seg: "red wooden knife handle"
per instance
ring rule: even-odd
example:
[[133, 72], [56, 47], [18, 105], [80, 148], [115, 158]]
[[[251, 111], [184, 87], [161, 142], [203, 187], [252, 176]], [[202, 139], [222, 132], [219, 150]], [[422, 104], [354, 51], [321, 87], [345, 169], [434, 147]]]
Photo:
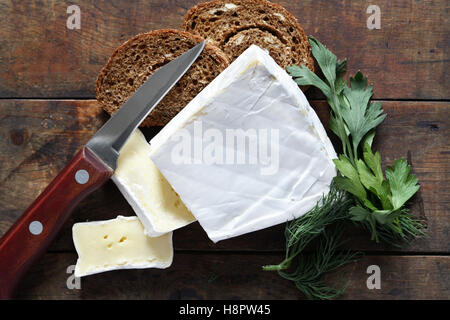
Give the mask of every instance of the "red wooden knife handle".
[[84, 146], [74, 157], [71, 161], [58, 175], [3, 236], [0, 240], [0, 299], [10, 299], [15, 287], [30, 266], [44, 253], [63, 225], [76, 205], [83, 199], [106, 182], [114, 172], [106, 165], [91, 151]]

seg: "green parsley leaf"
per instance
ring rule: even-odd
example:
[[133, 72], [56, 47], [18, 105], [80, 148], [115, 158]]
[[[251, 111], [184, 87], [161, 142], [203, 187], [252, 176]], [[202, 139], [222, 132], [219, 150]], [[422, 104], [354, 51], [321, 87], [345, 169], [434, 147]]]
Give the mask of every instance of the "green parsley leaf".
[[345, 86], [343, 91], [348, 103], [347, 107], [341, 105], [340, 112], [351, 134], [354, 155], [357, 155], [357, 149], [362, 139], [368, 132], [376, 127], [383, 121], [386, 116], [381, 107], [381, 103], [368, 103], [373, 93], [372, 86], [367, 86], [367, 78], [358, 70], [354, 78], [350, 78], [351, 87]]
[[303, 65], [300, 67], [294, 65], [286, 67], [287, 70], [292, 77], [294, 77], [294, 81], [300, 86], [310, 86], [308, 85], [314, 86], [318, 88], [326, 95], [330, 95], [331, 93], [330, 89], [327, 84], [323, 81], [314, 73], [310, 69]]
[[328, 86], [334, 91], [336, 79], [336, 70], [339, 70], [340, 74], [342, 71], [342, 66], [337, 64], [338, 61], [336, 56], [330, 51], [322, 44], [314, 38], [310, 37], [309, 39], [313, 56], [315, 57], [318, 64], [328, 83]]
[[366, 143], [363, 148], [363, 157], [365, 162], [374, 174], [377, 180], [381, 183], [384, 179], [381, 166], [381, 157], [379, 152], [373, 153], [369, 144], [367, 143]]
[[361, 182], [357, 171], [352, 165], [347, 157], [343, 155], [340, 155], [339, 159], [332, 159], [335, 165], [338, 170], [344, 177], [339, 176], [335, 177], [335, 181], [338, 186], [357, 197], [362, 201], [368, 198], [366, 192]]
[[362, 150], [364, 150], [363, 154], [364, 162], [360, 158], [357, 162], [357, 167], [361, 182], [365, 187], [377, 196], [381, 203], [384, 210], [388, 210], [392, 209], [390, 195], [390, 190], [388, 182], [384, 178], [381, 166], [381, 158], [379, 152], [377, 152], [374, 155], [370, 147], [367, 143]]
[[394, 210], [400, 209], [419, 189], [418, 180], [414, 174], [410, 174], [410, 167], [404, 159], [394, 160], [394, 167], [388, 166], [385, 171], [387, 179], [389, 183], [392, 195], [392, 203]]

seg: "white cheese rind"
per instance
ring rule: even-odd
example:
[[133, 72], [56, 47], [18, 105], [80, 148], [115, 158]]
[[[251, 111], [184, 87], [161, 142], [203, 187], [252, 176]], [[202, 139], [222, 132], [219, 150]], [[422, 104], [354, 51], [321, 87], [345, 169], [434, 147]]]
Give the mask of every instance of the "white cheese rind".
[[[288, 74], [262, 49], [253, 45], [248, 49], [202, 91], [173, 119], [151, 141], [151, 158], [214, 242], [272, 226], [299, 217], [311, 209], [323, 195], [328, 193], [330, 183], [336, 172], [332, 159], [336, 157], [336, 153], [319, 119], [302, 92]], [[195, 153], [183, 155], [185, 162], [174, 161], [172, 152], [180, 144], [174, 137], [179, 138], [181, 132], [188, 132], [196, 143], [207, 142], [195, 137], [196, 123], [201, 122], [203, 132], [209, 129], [217, 129], [225, 134], [227, 129], [259, 130], [279, 131], [279, 164], [277, 172], [270, 175], [262, 175], [264, 163], [235, 165], [211, 163], [192, 164], [197, 160]]]
[[75, 268], [75, 276], [80, 277], [113, 270], [128, 269], [158, 268], [163, 269], [168, 267], [172, 264], [173, 256], [172, 233], [168, 233], [159, 237], [149, 237], [144, 234], [144, 229], [141, 223], [137, 217], [130, 217], [118, 216], [112, 220], [78, 223], [74, 224], [72, 229], [74, 245], [79, 256]]
[[178, 196], [156, 166], [155, 166], [150, 157], [150, 147], [141, 131], [138, 128], [130, 137], [122, 149], [118, 160], [118, 164], [112, 179], [125, 198], [131, 206], [143, 224], [146, 232], [149, 236], [156, 237], [182, 227], [194, 221], [195, 217], [188, 210]]

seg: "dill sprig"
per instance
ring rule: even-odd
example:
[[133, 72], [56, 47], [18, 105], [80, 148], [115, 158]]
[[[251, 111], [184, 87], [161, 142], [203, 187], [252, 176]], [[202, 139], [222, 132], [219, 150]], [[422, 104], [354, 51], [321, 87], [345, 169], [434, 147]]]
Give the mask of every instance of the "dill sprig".
[[[359, 253], [347, 251], [343, 252], [336, 251], [342, 244], [342, 227], [334, 228], [328, 228], [337, 223], [341, 224], [349, 218], [349, 208], [353, 205], [353, 201], [346, 192], [336, 188], [336, 183], [332, 183], [328, 194], [319, 201], [316, 206], [304, 215], [286, 224], [285, 232], [286, 244], [286, 252], [285, 259], [277, 265], [262, 266], [264, 271], [277, 271], [281, 277], [293, 281], [298, 289], [309, 299], [333, 299], [342, 293], [345, 288], [336, 288], [326, 285], [322, 280], [322, 275], [355, 260]], [[305, 248], [316, 238], [320, 239], [319, 244], [312, 253], [304, 253]], [[292, 267], [296, 268], [291, 272], [287, 271]]]
[[349, 218], [349, 209], [353, 204], [352, 199], [348, 197], [346, 192], [336, 188], [335, 183], [332, 183], [328, 194], [321, 199], [313, 208], [304, 215], [287, 223], [285, 228], [286, 248], [286, 252], [285, 259], [277, 265], [272, 265], [264, 266], [263, 269], [267, 271], [274, 271], [285, 270], [290, 267], [292, 262], [305, 248], [311, 241], [325, 231], [326, 227], [338, 221]]
[[358, 252], [353, 252], [349, 250], [339, 252], [338, 249], [344, 244], [341, 240], [343, 233], [343, 228], [338, 227], [332, 230], [325, 230], [321, 232], [320, 242], [315, 251], [310, 254], [307, 253], [298, 255], [298, 262], [297, 266], [293, 272], [279, 271], [280, 276], [288, 280], [293, 281], [298, 289], [305, 294], [308, 299], [314, 299], [329, 300], [337, 297], [344, 292], [346, 285], [341, 285], [337, 288], [326, 284], [322, 279], [323, 274], [333, 271], [338, 268], [356, 260], [362, 255]]

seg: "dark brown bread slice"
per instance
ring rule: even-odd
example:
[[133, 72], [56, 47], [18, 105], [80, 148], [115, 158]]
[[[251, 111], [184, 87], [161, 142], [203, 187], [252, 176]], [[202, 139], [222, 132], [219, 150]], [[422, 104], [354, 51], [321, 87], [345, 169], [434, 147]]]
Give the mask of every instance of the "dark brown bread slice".
[[[137, 90], [144, 81], [160, 67], [171, 61], [203, 40], [202, 38], [183, 31], [167, 29], [154, 31], [138, 35], [126, 42], [116, 50], [101, 71], [96, 82], [96, 97], [106, 112], [112, 114]], [[218, 48], [208, 43], [198, 59], [151, 113], [140, 126], [161, 126], [166, 124], [181, 110], [206, 86], [230, 64], [225, 54]]]
[[278, 64], [283, 67], [294, 64], [299, 65], [304, 64], [314, 72], [314, 65], [310, 45], [303, 29], [294, 16], [281, 6], [265, 0], [214, 0], [209, 2], [201, 3], [191, 8], [185, 16], [183, 26], [184, 30], [208, 39], [213, 44], [221, 48], [228, 56], [231, 62], [253, 43], [267, 50]]

